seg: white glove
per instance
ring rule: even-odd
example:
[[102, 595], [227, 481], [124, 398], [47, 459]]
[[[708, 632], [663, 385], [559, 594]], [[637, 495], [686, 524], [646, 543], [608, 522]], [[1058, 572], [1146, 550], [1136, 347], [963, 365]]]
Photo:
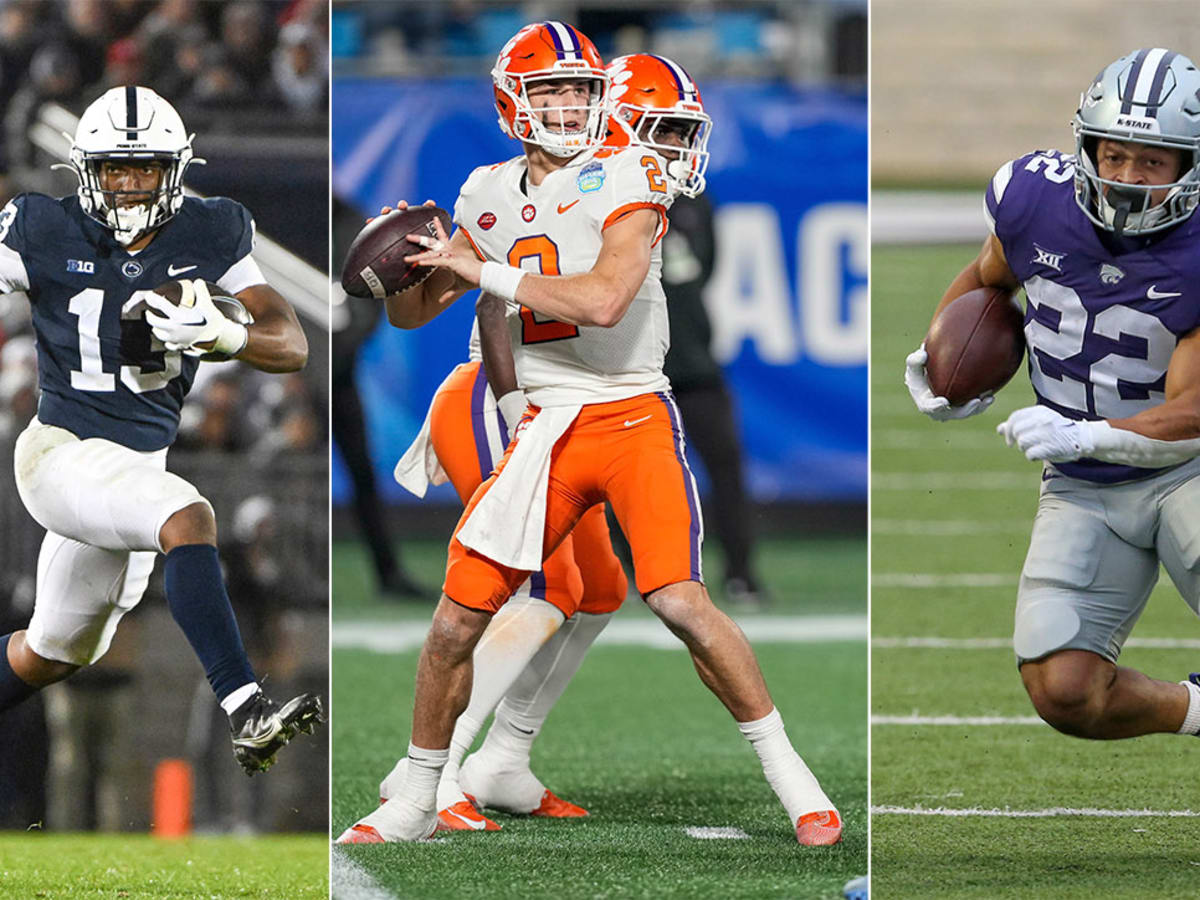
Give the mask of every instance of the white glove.
[[510, 442], [514, 432], [528, 405], [523, 390], [518, 389], [509, 392], [502, 396], [496, 403], [508, 429], [508, 438]]
[[1009, 447], [1016, 445], [1030, 461], [1069, 462], [1092, 456], [1095, 449], [1094, 423], [1070, 419], [1044, 406], [1039, 405], [1020, 409], [1011, 414], [1008, 419], [996, 428]]
[[943, 421], [966, 418], [984, 412], [994, 401], [994, 393], [988, 392], [959, 406], [951, 406], [947, 398], [934, 395], [927, 378], [925, 368], [928, 358], [923, 342], [920, 347], [906, 357], [905, 383], [918, 410], [936, 421]]
[[[178, 306], [153, 291], [141, 292], [148, 307], [145, 318], [155, 336], [171, 351], [181, 351], [192, 357], [214, 352], [233, 357], [243, 349], [248, 339], [246, 326], [226, 318], [212, 302], [207, 286], [201, 278], [191, 281], [183, 281], [184, 293]], [[209, 347], [197, 346], [211, 342]]]

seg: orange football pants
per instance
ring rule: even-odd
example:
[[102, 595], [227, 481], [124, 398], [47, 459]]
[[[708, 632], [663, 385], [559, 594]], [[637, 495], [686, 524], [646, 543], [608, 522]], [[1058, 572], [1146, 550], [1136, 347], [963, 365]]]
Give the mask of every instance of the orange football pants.
[[[487, 479], [504, 453], [503, 430], [480, 362], [458, 365], [434, 396], [431, 412], [431, 439], [436, 455], [463, 503], [467, 504], [478, 487]], [[568, 618], [577, 611], [594, 614], [614, 612], [619, 607], [627, 593], [627, 578], [612, 546], [603, 505], [587, 511], [538, 572], [529, 573], [531, 596], [552, 603]], [[521, 578], [501, 601], [489, 609], [494, 612], [521, 584]]]
[[[684, 441], [679, 414], [670, 393], [655, 393], [614, 402], [587, 405], [552, 449], [543, 548], [544, 557], [553, 553], [589, 511], [609, 501], [632, 548], [638, 591], [645, 596], [666, 585], [690, 580], [702, 582], [701, 562], [702, 522], [697, 491], [684, 454]], [[462, 545], [457, 538], [458, 531], [508, 461], [513, 442], [495, 471], [470, 500], [450, 544], [445, 592], [452, 600], [470, 608], [495, 611], [525, 578], [525, 572], [503, 566]], [[524, 419], [531, 420], [539, 410], [531, 406]]]

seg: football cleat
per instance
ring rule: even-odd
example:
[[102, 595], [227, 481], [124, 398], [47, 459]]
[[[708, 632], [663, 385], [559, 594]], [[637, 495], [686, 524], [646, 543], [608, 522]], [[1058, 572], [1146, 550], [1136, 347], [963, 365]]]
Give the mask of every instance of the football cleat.
[[570, 818], [585, 817], [589, 815], [587, 810], [568, 801], [563, 800], [547, 789], [544, 793], [539, 806], [529, 814], [536, 817], [563, 818]]
[[447, 830], [470, 831], [497, 831], [502, 829], [499, 824], [483, 815], [475, 808], [468, 797], [443, 809], [439, 810], [438, 817], [441, 829]]
[[430, 839], [437, 831], [446, 830], [433, 810], [424, 810], [398, 800], [381, 806], [345, 830], [336, 840], [336, 844], [369, 843], [408, 842]]
[[842, 831], [842, 824], [836, 809], [806, 813], [798, 818], [796, 825], [796, 837], [800, 844], [810, 846], [823, 846], [835, 844], [841, 841]]
[[[502, 829], [499, 824], [481, 814], [471, 798], [465, 796], [457, 788], [457, 782], [449, 782], [444, 773], [438, 787], [437, 801], [440, 830], [483, 831], [497, 831]], [[383, 805], [394, 795], [398, 793], [403, 784], [407, 771], [407, 757], [400, 759], [379, 785], [379, 804]]]
[[321, 700], [316, 694], [304, 693], [280, 706], [259, 690], [230, 715], [233, 749], [236, 760], [248, 775], [266, 771], [275, 763], [275, 754], [298, 733], [313, 733], [317, 724], [324, 721]]

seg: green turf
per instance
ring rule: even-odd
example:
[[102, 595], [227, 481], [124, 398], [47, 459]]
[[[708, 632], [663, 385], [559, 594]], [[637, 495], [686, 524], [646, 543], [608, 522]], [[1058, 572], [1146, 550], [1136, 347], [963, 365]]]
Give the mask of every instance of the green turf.
[[[1039, 467], [1004, 445], [993, 430], [1012, 410], [1034, 402], [1027, 377], [1020, 372], [987, 413], [962, 422], [934, 423], [917, 413], [902, 383], [903, 358], [919, 344], [943, 289], [978, 250], [976, 246], [873, 248], [872, 437], [872, 708], [879, 716], [1033, 716], [1009, 649], [940, 649], [882, 646], [881, 640], [906, 637], [1009, 638], [1017, 584], [1036, 505]], [[872, 817], [873, 892], [880, 897], [1098, 897], [1195, 896], [1200, 863], [1200, 818], [958, 818], [887, 814]], [[877, 724], [872, 731], [872, 803], [877, 806], [1031, 810], [1053, 808], [1195, 810], [1195, 741], [1173, 736], [1152, 736], [1131, 741], [1089, 742], [1065, 737], [1042, 725], [946, 726]], [[1133, 633], [1135, 638], [1200, 637], [1193, 615], [1164, 576]], [[1121, 661], [1158, 678], [1178, 680], [1196, 667], [1196, 652], [1129, 647]], [[937, 579], [968, 575], [996, 579], [983, 587], [904, 581], [916, 575]]]
[[[758, 648], [759, 658], [795, 744], [846, 816], [846, 841], [832, 849], [799, 847], [781, 808], [763, 779], [753, 753], [715, 699], [698, 683], [685, 652], [602, 646], [594, 648], [535, 746], [533, 764], [540, 777], [562, 796], [587, 806], [592, 817], [581, 821], [538, 820], [497, 814], [501, 833], [449, 835], [436, 844], [338, 848], [398, 896], [475, 898], [516, 895], [546, 897], [837, 897], [844, 882], [866, 870], [865, 650], [859, 642], [796, 646], [765, 645]], [[405, 749], [415, 653], [383, 656], [357, 651], [334, 652], [334, 830], [338, 832], [375, 806], [379, 779]], [[750, 838], [740, 840], [698, 840], [685, 834], [686, 826], [740, 827]], [[366, 683], [389, 686], [386, 697], [355, 687]]]
[[[866, 871], [866, 648], [862, 642], [761, 645], [755, 648], [792, 740], [847, 818], [844, 844], [831, 848], [800, 848], [752, 753], [719, 703], [700, 685], [686, 653], [631, 646], [595, 646], [534, 746], [533, 768], [556, 792], [589, 808], [593, 815], [584, 821], [550, 821], [498, 815], [501, 833], [448, 835], [436, 844], [338, 848], [396, 897], [813, 897], [839, 897], [844, 882]], [[405, 749], [410, 725], [415, 652], [381, 656], [363, 650], [339, 649], [333, 655], [333, 826], [338, 833], [374, 806], [379, 781]], [[850, 538], [770, 539], [759, 542], [759, 559], [773, 603], [759, 615], [865, 615], [866, 541]], [[428, 619], [433, 603], [389, 603], [373, 596], [365, 554], [355, 544], [333, 544], [334, 621]], [[416, 575], [427, 584], [439, 584], [446, 551], [442, 542], [405, 543], [402, 553]], [[737, 827], [751, 837], [739, 840], [699, 840], [685, 835], [686, 826]], [[653, 618], [635, 597], [617, 615], [622, 618]], [[720, 556], [706, 553], [706, 572], [720, 573]]]
[[196, 837], [184, 840], [161, 840], [146, 835], [120, 834], [47, 834], [0, 832], [0, 897], [44, 900], [86, 900], [90, 898], [213, 898], [288, 898], [294, 900], [328, 897], [328, 844], [324, 835], [249, 837]]

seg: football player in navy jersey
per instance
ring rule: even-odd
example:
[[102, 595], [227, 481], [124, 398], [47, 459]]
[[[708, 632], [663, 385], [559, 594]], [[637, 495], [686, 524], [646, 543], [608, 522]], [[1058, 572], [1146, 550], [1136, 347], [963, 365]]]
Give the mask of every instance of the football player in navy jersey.
[[[292, 308], [264, 279], [251, 255], [255, 223], [246, 209], [232, 200], [184, 198], [182, 177], [193, 158], [190, 137], [172, 106], [148, 88], [130, 86], [111, 89], [86, 109], [78, 124], [69, 159], [80, 183], [76, 195], [58, 199], [36, 194], [18, 195], [0, 211], [0, 293], [25, 293], [30, 301], [37, 344], [40, 398], [36, 416], [18, 439], [15, 452], [16, 483], [27, 510], [47, 531], [39, 558], [35, 608], [28, 628], [0, 637], [0, 712], [104, 655], [121, 616], [141, 600], [157, 552], [165, 555], [164, 584], [170, 610], [194, 649], [231, 724], [235, 756], [248, 774], [268, 768], [276, 752], [299, 731], [311, 731], [321, 716], [320, 698], [307, 693], [279, 706], [262, 693], [248, 661], [219, 570], [213, 509], [191, 484], [165, 470], [166, 453], [177, 433], [181, 407], [202, 356], [235, 357], [268, 372], [298, 371], [307, 361], [307, 343]], [[249, 325], [227, 318], [213, 302], [206, 281], [240, 300], [253, 320]], [[186, 275], [177, 304], [154, 292], [153, 288]]]
[[[1180, 683], [1155, 680], [1116, 661], [1157, 580], [1160, 561], [1192, 610], [1200, 612], [1200, 215], [1200, 75], [1191, 60], [1163, 48], [1137, 50], [1105, 67], [1083, 94], [1074, 121], [1075, 155], [1042, 150], [1001, 166], [986, 192], [986, 213], [991, 232], [980, 253], [949, 286], [937, 310], [971, 289], [987, 286], [1025, 290], [1029, 371], [1038, 404], [1015, 411], [996, 431], [1043, 467], [1040, 501], [1018, 591], [1013, 643], [1025, 688], [1040, 716], [1064, 734], [1108, 740], [1159, 732], [1200, 733], [1200, 674]], [[906, 382], [919, 409], [937, 421], [982, 413], [992, 400], [985, 395], [956, 408], [929, 390], [923, 346], [907, 358]]]

